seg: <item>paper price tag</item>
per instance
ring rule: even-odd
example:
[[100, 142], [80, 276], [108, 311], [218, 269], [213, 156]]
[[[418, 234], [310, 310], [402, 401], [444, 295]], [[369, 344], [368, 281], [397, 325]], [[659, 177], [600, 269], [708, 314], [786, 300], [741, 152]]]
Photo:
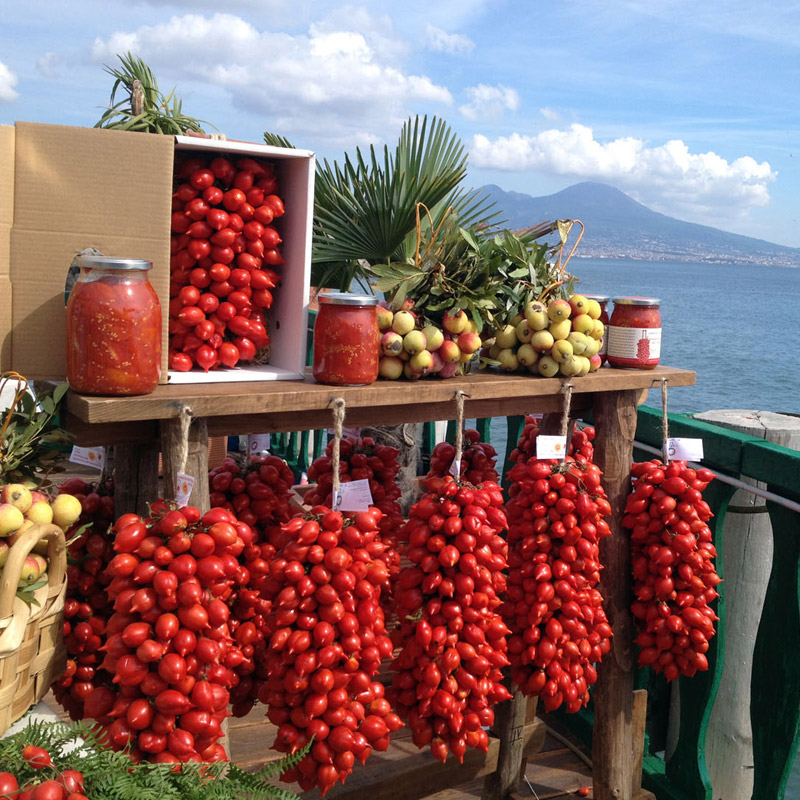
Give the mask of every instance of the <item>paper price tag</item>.
[[449, 474], [458, 479], [461, 475], [461, 459], [454, 459], [449, 470]]
[[555, 435], [540, 435], [536, 439], [537, 446], [536, 451], [537, 458], [542, 459], [554, 459], [563, 460], [566, 455], [567, 445], [565, 436]]
[[192, 476], [182, 473], [178, 473], [176, 477], [177, 482], [175, 502], [180, 506], [184, 506], [188, 504], [189, 499], [191, 495], [195, 480]]
[[92, 467], [102, 471], [105, 463], [105, 447], [100, 447], [88, 448], [73, 446], [69, 459], [70, 462]]
[[248, 451], [251, 456], [255, 456], [264, 451], [269, 451], [270, 447], [271, 439], [269, 434], [264, 434], [260, 435], [248, 435]]
[[703, 440], [698, 438], [668, 438], [667, 442], [668, 446], [668, 454], [671, 459], [698, 462], [702, 460], [704, 455], [703, 444]]
[[334, 509], [342, 511], [367, 511], [373, 503], [373, 500], [369, 486], [369, 480], [363, 479], [341, 484], [334, 498]]

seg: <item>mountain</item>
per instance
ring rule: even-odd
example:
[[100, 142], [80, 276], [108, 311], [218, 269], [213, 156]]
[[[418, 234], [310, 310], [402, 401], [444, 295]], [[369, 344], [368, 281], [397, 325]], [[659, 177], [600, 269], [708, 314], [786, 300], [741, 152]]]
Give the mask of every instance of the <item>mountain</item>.
[[493, 199], [507, 227], [517, 230], [548, 220], [563, 219], [579, 219], [586, 225], [586, 231], [575, 257], [631, 258], [639, 260], [726, 263], [781, 266], [800, 266], [800, 248], [785, 247], [754, 238], [722, 231], [716, 228], [683, 221], [651, 210], [614, 187], [596, 182], [581, 182], [552, 195], [536, 197], [517, 192], [506, 191], [495, 185], [482, 186], [482, 191]]

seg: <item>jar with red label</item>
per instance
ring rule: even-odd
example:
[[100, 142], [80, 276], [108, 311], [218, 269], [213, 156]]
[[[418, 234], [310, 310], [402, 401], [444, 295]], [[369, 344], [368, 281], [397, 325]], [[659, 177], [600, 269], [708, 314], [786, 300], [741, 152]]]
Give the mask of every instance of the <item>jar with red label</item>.
[[609, 296], [604, 295], [586, 294], [585, 297], [596, 301], [600, 305], [601, 311], [599, 319], [604, 325], [606, 330], [602, 339], [600, 349], [598, 353], [601, 357], [603, 364], [607, 359], [607, 353], [608, 333], [609, 317], [607, 309], [608, 303], [610, 299]]
[[652, 369], [659, 363], [661, 344], [661, 319], [659, 310], [660, 300], [654, 298], [634, 297], [613, 298], [614, 306], [608, 330], [608, 341], [607, 356], [610, 366], [643, 369]]
[[148, 279], [148, 271], [153, 267], [150, 261], [86, 255], [77, 257], [74, 262], [80, 269], [80, 274], [70, 294], [66, 311], [66, 374], [71, 388], [78, 393], [96, 395], [140, 395], [152, 392], [158, 384], [161, 372], [162, 321], [159, 299]]
[[314, 328], [313, 365], [313, 377], [320, 383], [339, 385], [363, 385], [375, 382], [378, 376], [380, 346], [380, 334], [377, 317], [377, 297], [344, 293], [323, 293], [318, 296], [319, 308]]

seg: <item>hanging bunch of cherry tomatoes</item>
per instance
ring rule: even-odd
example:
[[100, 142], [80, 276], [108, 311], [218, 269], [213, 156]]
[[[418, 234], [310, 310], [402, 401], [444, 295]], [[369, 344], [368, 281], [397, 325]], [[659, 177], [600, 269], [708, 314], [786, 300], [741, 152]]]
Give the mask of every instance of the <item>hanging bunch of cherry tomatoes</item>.
[[[390, 446], [378, 444], [370, 437], [346, 437], [340, 441], [340, 483], [346, 483], [357, 480], [368, 480], [373, 503], [383, 514], [379, 524], [381, 536], [374, 546], [383, 548], [381, 552], [374, 555], [384, 561], [389, 571], [388, 580], [382, 588], [382, 598], [384, 609], [388, 611], [391, 600], [393, 583], [400, 569], [397, 534], [404, 522], [401, 508], [398, 502], [401, 492], [396, 480], [400, 467], [398, 460], [399, 450]], [[306, 493], [304, 500], [308, 505], [331, 505], [333, 480], [331, 464], [333, 445], [332, 439], [327, 445], [326, 454], [314, 460], [308, 469], [308, 479], [317, 483], [316, 487]]]
[[114, 519], [113, 482], [109, 480], [103, 484], [91, 484], [78, 477], [65, 480], [59, 487], [59, 493], [73, 494], [81, 501], [82, 511], [80, 518], [66, 534], [69, 541], [84, 525], [89, 527], [68, 546], [69, 560], [67, 570], [67, 589], [64, 607], [64, 622], [62, 633], [67, 654], [66, 668], [62, 675], [53, 685], [53, 691], [58, 701], [74, 720], [84, 719], [84, 702], [93, 688], [97, 669], [103, 658], [101, 648], [105, 639], [106, 622], [113, 612], [105, 590], [110, 579], [103, 571], [114, 554], [108, 530]]
[[[497, 482], [499, 476], [495, 468], [497, 452], [491, 444], [480, 441], [480, 433], [474, 429], [464, 429], [464, 441], [461, 460], [461, 479], [473, 485], [477, 485], [487, 482]], [[454, 445], [447, 442], [440, 442], [432, 449], [428, 476], [444, 477], [449, 474], [456, 453]]]
[[707, 653], [717, 617], [710, 605], [718, 595], [715, 587], [722, 581], [713, 566], [716, 553], [708, 523], [712, 516], [710, 508], [702, 498], [702, 493], [714, 476], [709, 469], [694, 470], [681, 460], [665, 464], [658, 460], [633, 464], [632, 472], [632, 490], [627, 500], [622, 526], [631, 531], [631, 544], [634, 600], [632, 612], [640, 632], [636, 640], [639, 649], [639, 665], [651, 667], [671, 681], [682, 675], [689, 676], [708, 669]]
[[187, 371], [196, 365], [206, 371], [222, 366], [231, 367], [254, 359], [257, 352], [269, 344], [266, 313], [272, 305], [274, 291], [281, 277], [272, 268], [284, 263], [279, 249], [282, 239], [272, 220], [284, 215], [284, 203], [278, 195], [278, 181], [272, 165], [264, 160], [249, 157], [236, 159], [222, 156], [191, 156], [178, 165], [172, 204], [171, 269], [169, 316], [169, 365], [172, 370]]
[[592, 431], [574, 431], [569, 454], [564, 462], [533, 458], [538, 427], [530, 418], [512, 458], [518, 462], [510, 472], [508, 513], [509, 523], [508, 589], [501, 613], [511, 632], [508, 642], [513, 681], [525, 695], [542, 695], [547, 712], [564, 705], [568, 712], [575, 712], [589, 701], [589, 688], [597, 678], [595, 665], [610, 648], [611, 629], [603, 608], [603, 599], [598, 588], [600, 572], [598, 541], [611, 532], [604, 518], [612, 512], [601, 484], [601, 470], [590, 460]]
[[323, 793], [351, 773], [356, 759], [364, 763], [371, 749], [387, 750], [391, 733], [403, 725], [384, 697], [383, 685], [374, 679], [382, 660], [392, 653], [392, 643], [386, 633], [380, 598], [381, 587], [389, 577], [386, 565], [369, 554], [369, 545], [379, 539], [380, 510], [376, 508], [346, 516], [319, 505], [309, 515], [298, 516], [282, 526], [283, 537], [270, 564], [270, 579], [264, 591], [272, 606], [267, 622], [270, 633], [264, 652], [255, 659], [265, 681], [258, 697], [268, 705], [268, 717], [278, 728], [274, 749], [291, 754], [314, 739], [311, 749], [298, 766], [283, 775], [283, 780], [296, 781], [305, 791], [317, 785]]
[[488, 482], [478, 487], [456, 481], [451, 477], [425, 479], [428, 492], [411, 508], [409, 520], [402, 534], [411, 564], [400, 572], [396, 590], [397, 613], [401, 623], [394, 633], [395, 642], [401, 649], [393, 664], [394, 673], [390, 695], [394, 708], [409, 725], [414, 743], [419, 747], [429, 746], [433, 755], [444, 763], [449, 750], [461, 761], [468, 746], [486, 751], [489, 739], [484, 727], [494, 724], [494, 705], [512, 696], [502, 683], [502, 668], [509, 663], [506, 654], [506, 635], [509, 631], [497, 612], [504, 589], [507, 545], [501, 533], [507, 528], [501, 489], [497, 484]]
[[252, 530], [225, 509], [213, 509], [203, 515], [193, 507], [176, 508], [157, 500], [148, 518], [126, 513], [113, 525], [113, 556], [103, 572], [109, 579], [106, 592], [113, 609], [105, 630], [104, 658], [95, 675], [95, 686], [85, 699], [84, 714], [103, 725], [109, 745], [116, 749], [130, 747], [132, 759], [171, 763], [187, 761], [218, 761], [227, 757], [219, 741], [229, 700], [229, 690], [237, 681], [235, 670], [244, 659], [231, 634], [229, 601], [235, 586], [243, 584], [247, 577], [237, 558], [252, 540]]

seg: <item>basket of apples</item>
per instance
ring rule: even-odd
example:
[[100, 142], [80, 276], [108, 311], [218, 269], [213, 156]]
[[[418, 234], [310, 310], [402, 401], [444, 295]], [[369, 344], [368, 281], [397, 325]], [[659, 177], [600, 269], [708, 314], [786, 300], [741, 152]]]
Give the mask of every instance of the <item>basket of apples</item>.
[[63, 613], [67, 585], [67, 557], [65, 531], [80, 515], [80, 502], [72, 496], [60, 495], [51, 502], [44, 495], [21, 484], [10, 484], [0, 489], [0, 735], [46, 694], [53, 680], [59, 676], [65, 664], [65, 652], [62, 634]]

